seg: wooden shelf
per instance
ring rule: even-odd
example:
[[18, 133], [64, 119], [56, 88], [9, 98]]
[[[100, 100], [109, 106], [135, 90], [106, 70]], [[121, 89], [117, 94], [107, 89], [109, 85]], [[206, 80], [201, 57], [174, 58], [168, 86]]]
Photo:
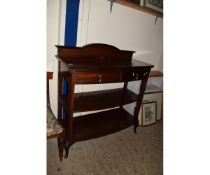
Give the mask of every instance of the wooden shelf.
[[150, 77], [154, 77], [163, 76], [163, 73], [159, 71], [150, 71], [149, 76]]
[[82, 93], [76, 93], [75, 96], [75, 102], [74, 111], [77, 112], [81, 112], [94, 110], [98, 110], [107, 108], [116, 107], [122, 105], [123, 105], [137, 101], [137, 95], [128, 89], [125, 91], [124, 92], [122, 88], [118, 88], [116, 89], [106, 90], [90, 92]]
[[162, 17], [161, 18], [163, 17], [163, 13], [159, 12], [149, 8], [140, 6], [140, 5], [130, 2], [126, 0], [116, 0], [115, 2], [119, 4], [133, 8], [137, 10], [138, 10], [148, 13], [152, 15], [154, 15], [158, 17]]
[[73, 119], [74, 126], [73, 124], [73, 138], [72, 138], [74, 142], [89, 139], [95, 138], [107, 135], [124, 129], [129, 127], [133, 125], [133, 116], [131, 115], [123, 109], [119, 108], [115, 109], [91, 114], [75, 117]]

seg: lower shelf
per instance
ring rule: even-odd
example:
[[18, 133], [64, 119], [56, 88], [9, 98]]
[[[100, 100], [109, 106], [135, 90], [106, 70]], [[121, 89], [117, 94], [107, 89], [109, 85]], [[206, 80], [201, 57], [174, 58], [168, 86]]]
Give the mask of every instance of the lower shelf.
[[70, 139], [73, 141], [80, 141], [84, 140], [91, 139], [107, 135], [124, 129], [133, 125], [133, 116], [123, 109], [117, 108], [118, 109], [114, 109], [106, 111], [81, 116], [77, 117], [74, 117], [73, 124], [73, 138]]

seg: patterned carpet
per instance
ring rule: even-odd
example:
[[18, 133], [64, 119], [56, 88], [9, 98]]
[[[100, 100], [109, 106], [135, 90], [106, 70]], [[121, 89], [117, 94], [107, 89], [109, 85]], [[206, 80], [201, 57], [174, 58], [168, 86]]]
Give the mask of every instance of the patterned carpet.
[[69, 158], [65, 159], [61, 162], [59, 161], [57, 144], [56, 140], [49, 140], [47, 146], [47, 174], [50, 175], [163, 175], [163, 126], [162, 121], [156, 122], [156, 124], [144, 127], [137, 127], [137, 134], [133, 134], [133, 128], [131, 127], [119, 132], [103, 137], [95, 139], [79, 142], [77, 142], [70, 147]]

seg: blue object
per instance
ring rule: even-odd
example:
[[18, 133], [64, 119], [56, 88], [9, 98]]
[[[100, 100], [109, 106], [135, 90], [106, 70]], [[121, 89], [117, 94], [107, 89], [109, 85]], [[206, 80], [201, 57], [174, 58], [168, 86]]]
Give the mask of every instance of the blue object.
[[66, 9], [66, 15], [65, 32], [65, 38], [64, 45], [67, 46], [76, 46], [77, 40], [77, 36], [78, 20], [79, 6], [80, 0], [67, 0]]
[[68, 94], [68, 81], [65, 79], [63, 79], [62, 86], [62, 96], [67, 96]]
[[62, 108], [62, 120], [65, 124], [67, 120], [67, 112], [64, 108], [63, 106]]

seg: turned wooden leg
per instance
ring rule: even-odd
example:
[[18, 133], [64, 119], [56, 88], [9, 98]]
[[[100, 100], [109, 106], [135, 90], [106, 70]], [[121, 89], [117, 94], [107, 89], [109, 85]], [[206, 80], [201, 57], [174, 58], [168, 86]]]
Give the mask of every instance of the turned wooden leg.
[[58, 140], [58, 144], [59, 154], [60, 161], [62, 161], [63, 157], [64, 143], [64, 139], [63, 135], [57, 137], [59, 138], [56, 140]]

